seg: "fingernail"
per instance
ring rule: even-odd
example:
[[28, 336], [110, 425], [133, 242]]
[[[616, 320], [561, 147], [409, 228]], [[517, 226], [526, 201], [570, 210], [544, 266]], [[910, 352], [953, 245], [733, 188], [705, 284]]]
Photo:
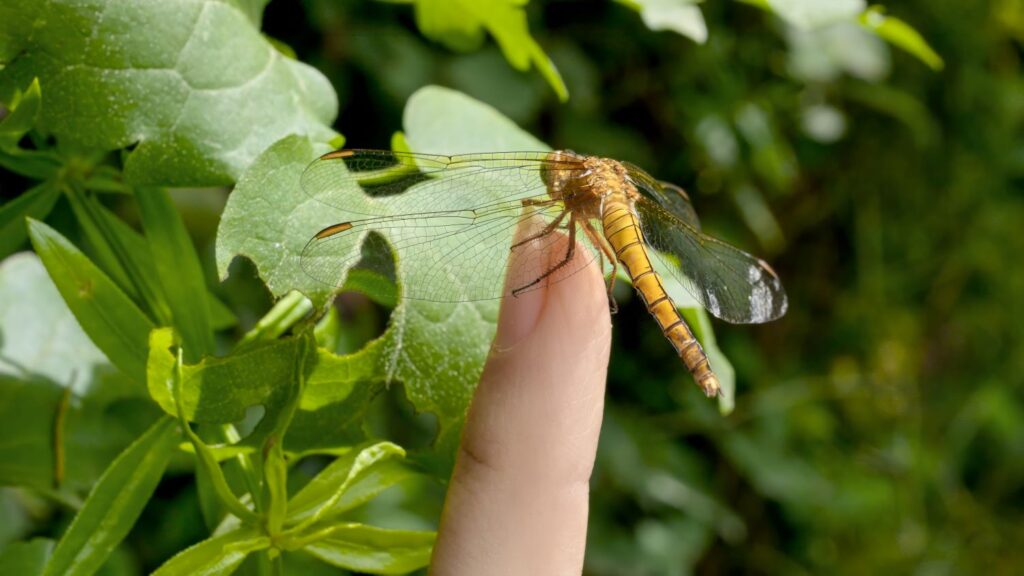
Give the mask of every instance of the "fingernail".
[[[532, 333], [537, 323], [544, 305], [547, 294], [546, 286], [530, 290], [515, 296], [511, 295], [506, 296], [502, 302], [497, 331], [493, 346], [494, 351], [500, 352], [512, 348], [521, 342]], [[510, 277], [515, 277], [510, 273]]]
[[[536, 239], [526, 244], [512, 249], [506, 275], [506, 296], [502, 300], [497, 332], [492, 349], [499, 352], [514, 347], [528, 336], [535, 329], [547, 297], [547, 286], [546, 282], [514, 295], [511, 292], [537, 274], [535, 261], [540, 247]], [[524, 221], [516, 231], [514, 243], [535, 233], [542, 224], [535, 221]]]

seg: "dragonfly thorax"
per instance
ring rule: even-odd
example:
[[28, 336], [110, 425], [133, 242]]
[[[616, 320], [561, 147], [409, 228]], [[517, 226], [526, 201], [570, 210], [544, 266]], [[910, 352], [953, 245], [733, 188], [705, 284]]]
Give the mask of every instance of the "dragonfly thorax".
[[626, 170], [622, 164], [614, 160], [593, 156], [585, 156], [569, 151], [556, 151], [549, 154], [547, 159], [552, 165], [542, 173], [550, 198], [564, 201], [566, 208], [583, 218], [600, 218], [604, 198], [613, 195], [621, 194], [631, 198], [636, 192], [628, 178]]

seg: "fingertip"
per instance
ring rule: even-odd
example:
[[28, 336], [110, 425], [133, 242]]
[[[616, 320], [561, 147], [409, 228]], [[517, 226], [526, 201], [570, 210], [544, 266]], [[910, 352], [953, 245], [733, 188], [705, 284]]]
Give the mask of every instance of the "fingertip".
[[[493, 349], [497, 353], [511, 349], [528, 337], [545, 336], [552, 332], [568, 337], [581, 337], [588, 340], [594, 337], [610, 337], [610, 307], [601, 269], [594, 260], [594, 253], [577, 240], [572, 259], [538, 284], [525, 290], [515, 284], [533, 280], [544, 271], [552, 269], [562, 263], [570, 241], [569, 237], [559, 232], [553, 232], [557, 241], [548, 240], [543, 264], [539, 266], [531, 259], [541, 248], [544, 239], [535, 239], [513, 251], [509, 263], [507, 275], [510, 285], [506, 287], [506, 296], [502, 303]], [[518, 229], [514, 242], [518, 243], [536, 232], [543, 225], [538, 222], [527, 222]], [[536, 330], [542, 330], [541, 334], [533, 335]]]
[[[596, 264], [584, 260], [591, 255], [581, 243], [570, 266], [554, 274], [540, 287], [503, 300], [497, 335], [468, 415], [432, 561], [432, 574], [578, 574], [581, 570], [587, 530], [588, 482], [593, 466], [602, 419], [611, 330], [608, 302], [601, 272]], [[548, 262], [557, 262], [565, 255], [569, 238], [561, 233], [558, 242], [547, 239]], [[513, 256], [508, 277], [515, 278], [535, 268], [537, 263]]]

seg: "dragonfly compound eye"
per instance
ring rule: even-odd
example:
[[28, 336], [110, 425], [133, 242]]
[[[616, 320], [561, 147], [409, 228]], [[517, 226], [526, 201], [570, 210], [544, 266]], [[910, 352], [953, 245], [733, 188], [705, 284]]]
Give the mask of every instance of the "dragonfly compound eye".
[[568, 189], [574, 176], [578, 175], [582, 168], [579, 156], [571, 151], [553, 151], [547, 155], [545, 164], [541, 167], [541, 177], [548, 189], [549, 195], [556, 200], [570, 195], [571, 190]]

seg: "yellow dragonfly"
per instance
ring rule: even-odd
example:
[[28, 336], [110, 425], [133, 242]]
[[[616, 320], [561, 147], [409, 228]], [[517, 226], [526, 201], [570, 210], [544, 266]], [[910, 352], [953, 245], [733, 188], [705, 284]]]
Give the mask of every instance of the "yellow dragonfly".
[[[566, 277], [599, 259], [603, 270], [610, 266], [609, 298], [618, 266], [622, 266], [657, 323], [705, 394], [717, 397], [721, 388], [705, 353], [669, 295], [652, 259], [662, 259], [660, 268], [680, 284], [711, 314], [730, 323], [762, 323], [781, 317], [787, 309], [787, 299], [778, 276], [766, 262], [703, 233], [689, 197], [681, 187], [659, 181], [631, 163], [566, 151], [481, 153], [449, 156], [390, 151], [345, 149], [328, 153], [313, 162], [302, 175], [302, 188], [308, 195], [343, 212], [345, 219], [322, 229], [306, 244], [300, 263], [308, 275], [328, 285], [342, 287], [351, 269], [363, 269], [393, 278], [398, 267], [403, 298], [439, 302], [463, 302], [512, 297]], [[512, 239], [521, 222], [539, 218], [543, 224], [537, 233], [517, 242]], [[395, 252], [363, 249], [371, 232], [381, 235]], [[562, 257], [553, 264], [548, 252], [565, 233], [570, 239]], [[525, 266], [517, 266], [519, 277], [506, 278], [508, 257], [514, 250]], [[585, 258], [575, 257], [580, 245], [586, 249]]]

